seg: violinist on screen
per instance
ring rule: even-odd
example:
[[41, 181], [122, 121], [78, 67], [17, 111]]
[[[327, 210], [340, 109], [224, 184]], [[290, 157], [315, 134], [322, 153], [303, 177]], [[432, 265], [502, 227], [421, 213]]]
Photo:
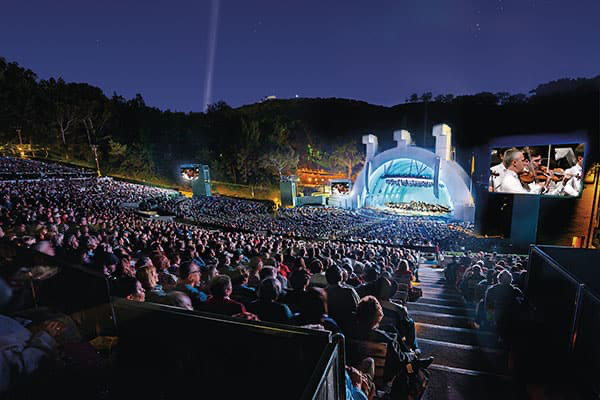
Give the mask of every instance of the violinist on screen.
[[511, 148], [504, 153], [503, 163], [506, 170], [498, 179], [496, 183], [496, 191], [503, 193], [512, 193], [535, 194], [540, 194], [544, 186], [527, 184], [521, 182], [518, 175], [524, 172], [526, 164], [526, 159], [523, 152], [515, 148]]
[[579, 144], [575, 149], [576, 164], [572, 167], [565, 170], [564, 173], [564, 178], [550, 194], [557, 195], [578, 196], [580, 192], [583, 175], [583, 144]]
[[496, 152], [500, 161], [500, 163], [490, 168], [489, 189], [490, 192], [494, 192], [498, 191], [498, 187], [501, 181], [502, 176], [506, 170], [503, 160], [504, 160], [504, 155], [507, 149], [503, 148], [498, 148]]

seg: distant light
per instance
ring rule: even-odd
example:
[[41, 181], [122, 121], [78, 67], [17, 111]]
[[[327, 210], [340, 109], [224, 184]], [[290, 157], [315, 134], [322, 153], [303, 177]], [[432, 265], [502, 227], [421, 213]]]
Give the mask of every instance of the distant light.
[[297, 94], [296, 93], [295, 98], [299, 98], [299, 95]]

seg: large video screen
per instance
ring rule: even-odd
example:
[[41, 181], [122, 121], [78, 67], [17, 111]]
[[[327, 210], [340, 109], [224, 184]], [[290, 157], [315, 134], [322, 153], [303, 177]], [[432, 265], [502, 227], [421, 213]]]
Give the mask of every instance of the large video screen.
[[193, 181], [199, 178], [200, 172], [199, 166], [187, 164], [188, 165], [182, 165], [180, 168], [181, 177], [185, 180], [189, 181]]
[[518, 146], [507, 148], [496, 147], [491, 149], [491, 157], [489, 187], [489, 191], [493, 193], [512, 194], [523, 194], [565, 197], [576, 197], [580, 195], [584, 176], [583, 166], [584, 154], [584, 144], [580, 143], [538, 145], [522, 147]]
[[351, 182], [349, 181], [332, 181], [331, 184], [331, 191], [332, 195], [344, 195], [349, 193], [351, 189]]

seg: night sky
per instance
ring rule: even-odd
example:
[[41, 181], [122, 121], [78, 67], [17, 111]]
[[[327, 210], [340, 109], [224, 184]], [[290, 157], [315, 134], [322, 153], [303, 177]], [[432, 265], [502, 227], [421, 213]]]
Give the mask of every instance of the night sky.
[[[0, 9], [0, 56], [33, 70], [42, 78], [61, 77], [67, 81], [85, 82], [101, 87], [109, 97], [114, 91], [128, 99], [140, 92], [148, 105], [179, 111], [201, 111], [205, 102], [225, 101], [233, 106], [254, 103], [269, 94], [279, 98], [304, 97], [344, 97], [385, 105], [402, 104], [411, 93], [468, 94], [484, 91], [527, 92], [541, 83], [564, 77], [592, 77], [600, 74], [600, 0], [411, 0], [380, 1], [276, 0], [131, 1], [45, 0], [3, 0]], [[210, 76], [210, 55], [214, 53], [214, 67]]]

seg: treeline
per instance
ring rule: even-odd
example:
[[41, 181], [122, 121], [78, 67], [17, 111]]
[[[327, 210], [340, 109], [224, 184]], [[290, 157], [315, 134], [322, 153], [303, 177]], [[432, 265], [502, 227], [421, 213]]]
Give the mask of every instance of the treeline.
[[583, 129], [590, 132], [592, 154], [597, 154], [600, 99], [600, 76], [592, 79], [564, 79], [540, 85], [528, 94], [488, 93], [461, 96], [428, 93], [411, 95], [404, 104], [386, 107], [345, 99], [305, 99], [271, 100], [233, 109], [222, 101], [211, 105], [206, 113], [188, 113], [164, 111], [146, 105], [141, 94], [127, 100], [115, 93], [109, 98], [99, 88], [83, 83], [70, 83], [60, 79], [39, 79], [33, 71], [0, 58], [0, 143], [4, 150], [22, 144], [45, 148], [52, 157], [69, 161], [84, 161], [93, 165], [95, 148], [102, 171], [146, 179], [158, 176], [171, 181], [177, 177], [177, 164], [184, 162], [202, 162], [210, 165], [214, 179], [252, 185], [277, 182], [279, 174], [293, 173], [298, 167], [322, 168], [356, 174], [364, 153], [360, 140], [364, 133], [378, 134], [382, 148], [392, 145], [392, 131], [400, 129], [410, 130], [417, 145], [432, 147], [431, 127], [442, 122], [452, 126], [458, 161], [467, 166], [472, 148], [484, 144], [492, 137], [522, 133], [565, 132]]

